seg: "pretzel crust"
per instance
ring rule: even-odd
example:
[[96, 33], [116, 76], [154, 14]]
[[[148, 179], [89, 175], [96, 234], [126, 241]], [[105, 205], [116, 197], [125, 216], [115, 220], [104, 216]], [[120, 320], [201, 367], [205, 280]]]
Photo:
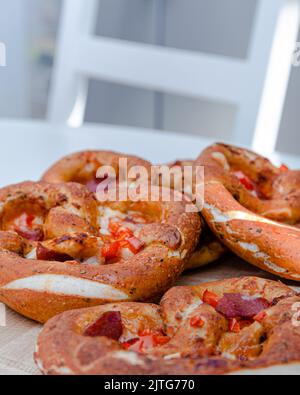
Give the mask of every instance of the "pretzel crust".
[[[225, 254], [227, 250], [225, 246], [221, 243], [219, 241], [210, 230], [203, 219], [201, 215], [202, 225], [203, 231], [201, 237], [197, 246], [190, 258], [186, 263], [185, 270], [193, 270], [210, 264], [218, 260]], [[186, 166], [194, 166], [195, 161], [191, 160], [178, 160], [167, 165], [167, 166], [171, 168], [178, 167], [182, 169]], [[173, 182], [171, 187], [181, 191], [182, 185], [177, 185]], [[189, 189], [192, 191], [192, 184]]]
[[0, 300], [18, 312], [36, 321], [43, 322], [57, 314], [70, 309], [82, 308], [117, 301], [153, 301], [174, 284], [183, 269], [184, 263], [197, 244], [201, 226], [197, 213], [185, 213], [185, 202], [125, 202], [119, 204], [137, 207], [141, 204], [144, 212], [155, 210], [160, 215], [153, 224], [149, 224], [144, 228], [145, 248], [135, 255], [126, 260], [122, 260], [114, 264], [100, 265], [91, 265], [78, 262], [74, 260], [62, 262], [24, 258], [33, 245], [6, 227], [7, 221], [18, 207], [35, 208], [44, 217], [43, 228], [46, 238], [45, 243], [65, 243], [71, 252], [74, 245], [83, 245], [90, 240], [96, 240], [99, 231], [98, 218], [98, 203], [93, 195], [82, 185], [73, 183], [63, 184], [55, 184], [27, 182], [5, 188], [0, 191], [0, 222], [1, 226], [0, 239]]
[[143, 159], [137, 157], [111, 151], [82, 151], [77, 153], [71, 154], [61, 159], [48, 169], [42, 177], [42, 180], [51, 183], [75, 182], [84, 183], [92, 177], [96, 177], [95, 176], [99, 167], [104, 166], [112, 166], [118, 175], [119, 169], [119, 159], [123, 158], [127, 159], [128, 170], [129, 169], [135, 166], [142, 166], [149, 170], [150, 168], [150, 163]]
[[[285, 222], [298, 222], [299, 208], [298, 189], [294, 189], [299, 177], [299, 172], [285, 172], [279, 175], [279, 170], [271, 165], [269, 161], [249, 151], [221, 144], [217, 144], [204, 151], [196, 161], [197, 165], [205, 166], [205, 178], [204, 182], [205, 202], [202, 214], [205, 220], [215, 235], [231, 250], [240, 257], [262, 269], [284, 278], [300, 281], [300, 232], [298, 228], [270, 220], [268, 217]], [[263, 178], [267, 181], [264, 186], [266, 194], [270, 194], [273, 198], [263, 200], [249, 193], [239, 181], [229, 173], [229, 164], [248, 170], [256, 181]], [[280, 196], [281, 189], [275, 191], [274, 185], [280, 185], [286, 192], [290, 190], [289, 194]], [[286, 181], [294, 175], [292, 185]], [[258, 212], [264, 215], [255, 214]]]
[[[180, 375], [187, 374], [221, 374], [233, 372], [242, 369], [255, 369], [277, 365], [286, 365], [300, 362], [300, 327], [292, 324], [293, 307], [300, 299], [293, 290], [280, 283], [253, 277], [246, 277], [213, 282], [191, 287], [175, 287], [168, 291], [161, 301], [160, 306], [147, 304], [131, 303], [112, 304], [93, 308], [66, 312], [52, 319], [46, 324], [37, 341], [35, 360], [43, 374], [76, 375], [102, 375], [131, 374], [135, 375], [162, 374]], [[83, 335], [85, 328], [106, 312], [120, 312], [123, 326], [123, 339], [134, 336], [141, 329], [164, 330], [171, 340], [166, 344], [156, 347], [145, 353], [139, 353], [125, 350], [119, 342], [105, 337], [91, 337]], [[228, 332], [227, 320], [211, 306], [201, 301], [207, 291], [213, 292], [219, 297], [229, 293], [240, 292], [248, 298], [263, 297], [271, 304], [263, 312], [262, 319], [254, 322], [237, 333]], [[203, 318], [203, 327], [191, 327], [190, 320], [196, 313]]]

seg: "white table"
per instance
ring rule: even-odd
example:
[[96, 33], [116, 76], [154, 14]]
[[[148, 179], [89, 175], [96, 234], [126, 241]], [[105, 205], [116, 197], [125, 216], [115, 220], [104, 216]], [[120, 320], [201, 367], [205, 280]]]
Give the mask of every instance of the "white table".
[[[71, 129], [64, 126], [52, 125], [39, 122], [20, 122], [0, 121], [0, 131], [2, 143], [0, 147], [0, 187], [12, 183], [17, 183], [26, 179], [37, 180], [50, 164], [64, 155], [76, 151], [86, 149], [112, 149], [142, 156], [154, 163], [166, 162], [181, 158], [196, 158], [201, 150], [213, 142], [209, 140], [194, 136], [185, 136], [164, 132], [139, 130], [119, 127], [90, 125], [80, 129]], [[34, 364], [32, 356], [34, 345], [40, 326], [7, 309], [7, 326], [0, 329], [0, 374], [39, 374]], [[178, 284], [192, 284], [236, 276], [255, 275], [276, 279], [272, 275], [265, 273], [235, 257], [229, 256], [221, 261], [204, 268], [184, 274], [179, 280]], [[300, 369], [298, 365], [263, 370], [259, 373], [281, 374], [285, 373], [299, 374]], [[273, 157], [293, 167], [300, 167], [300, 158], [282, 154], [278, 154]]]
[[[72, 129], [65, 126], [40, 122], [24, 121], [0, 121], [0, 134], [1, 138], [0, 153], [0, 187], [6, 185], [26, 180], [38, 180], [43, 172], [55, 161], [66, 154], [85, 149], [102, 149], [115, 150], [126, 153], [139, 155], [155, 163], [163, 163], [181, 158], [196, 158], [202, 149], [211, 144], [212, 140], [202, 137], [142, 129], [119, 127], [115, 127], [108, 125], [89, 125], [79, 129]], [[300, 157], [280, 154], [274, 156], [275, 160], [284, 162], [293, 167], [300, 167]]]

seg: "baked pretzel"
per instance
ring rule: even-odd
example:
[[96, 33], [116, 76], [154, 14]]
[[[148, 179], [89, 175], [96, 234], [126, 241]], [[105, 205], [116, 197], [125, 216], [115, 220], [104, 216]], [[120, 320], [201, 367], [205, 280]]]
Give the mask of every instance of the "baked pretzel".
[[214, 174], [217, 179], [222, 181], [223, 185], [236, 197], [243, 206], [254, 212], [272, 220], [294, 225], [300, 223], [300, 171], [296, 170], [289, 170], [287, 166], [283, 165], [278, 168], [272, 164], [269, 160], [253, 152], [245, 149], [219, 143], [209, 147], [203, 151], [197, 161], [197, 165], [202, 165], [212, 169]]
[[278, 276], [299, 281], [300, 277], [300, 230], [294, 226], [290, 226], [268, 219], [268, 217], [284, 222], [297, 223], [299, 219], [300, 190], [298, 186], [300, 172], [276, 168], [267, 160], [249, 151], [221, 144], [216, 144], [203, 152], [195, 163], [199, 166], [205, 166], [204, 193], [205, 204], [201, 214], [215, 235], [232, 251], [247, 261]]
[[[218, 240], [210, 230], [206, 223], [201, 215], [200, 216], [202, 223], [202, 230], [201, 237], [197, 246], [190, 258], [186, 263], [185, 269], [188, 270], [196, 269], [207, 265], [218, 260], [224, 255], [227, 250], [225, 246]], [[167, 166], [173, 169], [177, 167], [181, 169], [182, 174], [184, 174], [182, 170], [183, 170], [184, 166], [194, 166], [194, 161], [190, 160], [178, 160], [167, 165]], [[172, 182], [171, 187], [181, 191], [183, 186], [183, 180], [176, 186], [176, 181], [173, 177], [170, 182]], [[189, 194], [189, 189], [192, 193], [192, 185], [186, 185], [187, 189], [186, 193]]]
[[[51, 183], [75, 182], [86, 185], [91, 192], [96, 192], [98, 186], [101, 182], [105, 181], [107, 177], [99, 178], [97, 176], [97, 170], [103, 166], [111, 166], [115, 171], [118, 177], [120, 169], [119, 164], [119, 159], [126, 159], [127, 163], [128, 171], [134, 167], [139, 166], [143, 167], [150, 172], [150, 163], [138, 157], [110, 151], [83, 151], [66, 156], [57, 162], [42, 176], [42, 180]], [[126, 173], [126, 168], [122, 171]]]
[[40, 322], [44, 322], [54, 315], [69, 309], [80, 308], [118, 301], [150, 301], [159, 296], [171, 286], [183, 270], [184, 263], [197, 244], [200, 231], [200, 222], [197, 214], [185, 213], [185, 202], [143, 201], [131, 201], [99, 203], [92, 194], [82, 185], [74, 183], [56, 184], [26, 182], [0, 189], [0, 300], [21, 314]]
[[67, 312], [52, 319], [46, 324], [37, 341], [35, 360], [39, 368], [44, 374], [67, 375], [104, 375], [129, 374], [133, 375], [166, 374], [178, 375], [189, 374], [221, 374], [243, 369], [253, 369], [282, 364], [289, 364], [300, 361], [300, 327], [295, 315], [295, 311], [300, 299], [292, 289], [280, 283], [253, 277], [224, 280], [195, 286], [174, 287], [166, 293], [159, 306], [154, 304], [122, 303], [111, 304], [98, 307]]
[[[143, 166], [148, 170], [150, 176], [150, 163], [139, 158], [119, 153], [103, 151], [84, 151], [78, 153], [72, 154], [62, 159], [55, 164], [43, 175], [42, 180], [52, 183], [68, 182], [73, 181], [86, 185], [91, 192], [96, 192], [98, 185], [104, 180], [101, 178], [97, 178], [96, 174], [99, 167], [108, 165], [113, 167], [118, 175], [119, 166], [118, 162], [120, 158], [127, 158], [128, 162], [128, 169], [134, 166]], [[208, 264], [218, 259], [225, 252], [225, 247], [220, 243], [217, 240], [210, 231], [208, 227], [203, 225], [203, 238], [195, 252], [190, 259], [186, 261], [186, 270], [197, 268]], [[169, 165], [170, 167], [192, 165], [193, 161], [178, 161]]]

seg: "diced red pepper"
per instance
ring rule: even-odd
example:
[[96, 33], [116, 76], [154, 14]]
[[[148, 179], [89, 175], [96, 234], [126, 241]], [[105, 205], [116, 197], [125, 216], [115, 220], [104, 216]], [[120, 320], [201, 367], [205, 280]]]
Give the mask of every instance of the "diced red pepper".
[[102, 249], [102, 255], [107, 261], [116, 259], [119, 255], [120, 245], [120, 243], [116, 241], [116, 242], [111, 243], [109, 244], [105, 244]]
[[132, 339], [126, 342], [122, 343], [123, 348], [127, 349], [127, 350], [131, 348], [133, 345], [139, 341], [139, 338], [135, 338], [133, 339]]
[[260, 312], [256, 315], [254, 316], [254, 320], [258, 322], [262, 322], [267, 315], [265, 311], [262, 311]]
[[218, 302], [218, 296], [212, 292], [208, 290], [205, 290], [205, 291], [202, 298], [203, 302], [210, 305], [215, 308], [217, 306]]
[[153, 338], [154, 343], [156, 346], [161, 345], [163, 345], [169, 342], [170, 340], [171, 339], [167, 336], [161, 335], [154, 335]]
[[198, 328], [202, 328], [204, 326], [205, 322], [198, 316], [195, 316], [190, 319], [190, 325], [193, 327]]
[[231, 319], [229, 319], [229, 330], [232, 332], [236, 333], [240, 332], [241, 328], [240, 327], [239, 321], [238, 323], [237, 319], [233, 318]]
[[279, 169], [280, 171], [284, 172], [289, 171], [289, 167], [287, 165], [283, 164], [282, 164]]
[[26, 214], [26, 223], [29, 228], [31, 228], [36, 217], [32, 214]]
[[239, 171], [233, 173], [239, 180], [242, 185], [248, 190], [250, 191], [254, 191], [255, 189], [255, 187], [253, 183], [250, 179], [250, 178], [246, 176], [243, 172]]
[[139, 337], [130, 340], [122, 344], [123, 347], [128, 350], [141, 353], [149, 349], [168, 343], [171, 339], [167, 336], [166, 336], [159, 332], [154, 332], [149, 330], [145, 330], [141, 332], [140, 331]]

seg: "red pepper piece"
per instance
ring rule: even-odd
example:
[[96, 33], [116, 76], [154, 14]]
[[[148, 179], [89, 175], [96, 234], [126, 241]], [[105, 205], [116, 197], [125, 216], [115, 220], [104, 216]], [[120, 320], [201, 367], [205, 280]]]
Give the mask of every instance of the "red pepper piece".
[[257, 315], [254, 316], [254, 320], [260, 323], [262, 322], [267, 315], [268, 314], [264, 311], [259, 312]]
[[283, 164], [282, 164], [279, 169], [280, 171], [285, 172], [289, 171], [289, 167], [287, 165]]
[[193, 327], [197, 328], [201, 328], [203, 327], [205, 323], [200, 317], [196, 316], [195, 316], [190, 319], [190, 325]]
[[129, 349], [136, 343], [139, 341], [139, 338], [135, 338], [133, 339], [132, 339], [126, 342], [122, 343], [122, 346], [126, 349], [128, 350]]
[[208, 290], [205, 290], [205, 291], [202, 298], [203, 302], [210, 305], [215, 308], [217, 306], [218, 302], [218, 296], [212, 292]]
[[250, 180], [250, 178], [246, 176], [243, 172], [239, 171], [233, 173], [239, 180], [242, 185], [248, 190], [250, 191], [254, 191], [255, 189], [254, 183]]
[[119, 254], [120, 247], [120, 243], [116, 241], [117, 242], [114, 242], [109, 244], [105, 244], [102, 249], [102, 255], [105, 259], [107, 261], [113, 260], [117, 258], [118, 258]]

